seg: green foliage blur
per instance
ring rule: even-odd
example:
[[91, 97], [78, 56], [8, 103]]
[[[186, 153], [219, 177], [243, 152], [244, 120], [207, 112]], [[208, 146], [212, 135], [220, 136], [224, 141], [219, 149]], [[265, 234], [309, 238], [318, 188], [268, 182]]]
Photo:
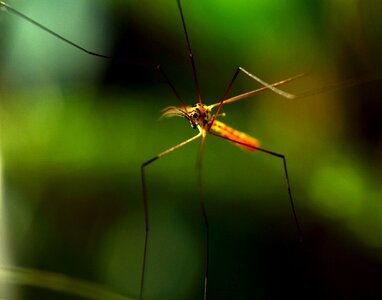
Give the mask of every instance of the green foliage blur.
[[[222, 108], [226, 115], [221, 121], [260, 140], [262, 147], [285, 155], [297, 213], [303, 233], [304, 244], [300, 244], [289, 201], [282, 160], [263, 153], [248, 153], [224, 140], [207, 135], [203, 158], [203, 185], [210, 226], [210, 254], [209, 299], [279, 299], [289, 297], [301, 299], [379, 299], [382, 295], [379, 284], [382, 273], [382, 201], [381, 173], [382, 130], [381, 103], [382, 3], [375, 0], [328, 0], [316, 1], [290, 0], [184, 1], [183, 7], [204, 103], [211, 104], [220, 100], [237, 67], [242, 67], [270, 83], [303, 73], [303, 77], [280, 88], [299, 96], [293, 100], [285, 99], [269, 91]], [[144, 221], [140, 167], [145, 161], [196, 134], [187, 121], [179, 118], [159, 120], [162, 108], [179, 104], [170, 87], [155, 68], [126, 64], [127, 60], [161, 65], [185, 102], [192, 105], [197, 99], [183, 29], [175, 0], [139, 1], [79, 1], [9, 0], [8, 4], [73, 42], [91, 51], [114, 57], [109, 60], [89, 55], [59, 40], [19, 17], [4, 10], [0, 11], [0, 151], [1, 158], [0, 239], [0, 298], [8, 299], [137, 299], [139, 294], [144, 235]], [[199, 142], [194, 142], [149, 165], [146, 170], [150, 220], [149, 242], [144, 299], [202, 299], [205, 230], [200, 210], [196, 164]], [[241, 73], [229, 96], [233, 96], [261, 87]], [[83, 280], [126, 298], [100, 292], [82, 284]]]

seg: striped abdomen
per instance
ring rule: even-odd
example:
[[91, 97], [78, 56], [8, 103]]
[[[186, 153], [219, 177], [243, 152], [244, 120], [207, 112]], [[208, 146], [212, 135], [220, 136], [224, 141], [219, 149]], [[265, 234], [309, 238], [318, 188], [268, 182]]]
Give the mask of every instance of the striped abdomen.
[[[215, 120], [211, 128], [214, 131], [234, 142], [235, 145], [249, 151], [254, 151], [260, 146], [259, 141], [247, 135], [246, 134], [236, 130], [221, 122], [217, 120]], [[235, 141], [240, 143], [244, 143], [242, 144], [235, 143]]]

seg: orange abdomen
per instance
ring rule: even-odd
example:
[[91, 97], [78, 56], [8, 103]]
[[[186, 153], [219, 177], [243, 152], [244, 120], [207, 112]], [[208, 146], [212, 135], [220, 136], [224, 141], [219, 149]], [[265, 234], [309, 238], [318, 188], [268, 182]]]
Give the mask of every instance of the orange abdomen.
[[[214, 131], [218, 133], [222, 136], [227, 138], [232, 141], [235, 145], [249, 151], [254, 151], [260, 146], [259, 141], [254, 138], [251, 137], [242, 132], [238, 131], [219, 121], [215, 120], [211, 128]], [[234, 142], [244, 143], [243, 144], [239, 144]]]

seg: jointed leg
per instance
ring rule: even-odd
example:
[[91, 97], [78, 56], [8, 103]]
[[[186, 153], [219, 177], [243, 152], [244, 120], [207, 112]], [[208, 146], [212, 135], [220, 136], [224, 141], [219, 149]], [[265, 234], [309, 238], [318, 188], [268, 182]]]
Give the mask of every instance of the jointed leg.
[[298, 235], [300, 242], [303, 242], [303, 238], [301, 228], [299, 224], [299, 223], [295, 209], [289, 178], [287, 167], [286, 159], [284, 155], [279, 153], [274, 152], [263, 148], [255, 147], [252, 145], [237, 141], [234, 140], [220, 135], [212, 132], [209, 132], [213, 135], [227, 140], [234, 143], [240, 144], [245, 146], [262, 152], [282, 159], [286, 183], [287, 185], [288, 193], [292, 211], [294, 219], [298, 233]]
[[274, 87], [261, 79], [258, 77], [252, 74], [243, 68], [241, 67], [238, 68], [238, 69], [251, 78], [255, 80], [272, 91], [281, 96], [290, 99], [294, 99], [295, 97], [295, 96], [289, 93], [283, 91]]
[[148, 239], [149, 225], [148, 204], [147, 197], [146, 183], [145, 179], [144, 168], [160, 158], [173, 151], [197, 139], [203, 135], [200, 133], [195, 136], [169, 149], [163, 152], [142, 164], [141, 167], [142, 195], [143, 194], [144, 215], [145, 225], [145, 230], [144, 249], [142, 266], [141, 281], [140, 291], [139, 298], [140, 300], [142, 299], [144, 283], [145, 275], [146, 262], [147, 252]]
[[61, 35], [53, 31], [47, 27], [36, 21], [24, 14], [5, 3], [0, 0], [0, 9], [2, 8], [6, 11], [23, 19], [37, 27], [53, 36], [58, 39], [90, 55], [102, 58], [107, 59], [113, 60], [114, 59], [120, 62], [128, 65], [132, 65], [144, 67], [153, 69], [159, 72], [169, 86], [184, 109], [187, 107], [172, 83], [160, 64], [152, 63], [143, 61], [139, 61], [124, 59], [120, 59], [110, 56], [93, 52], [83, 47], [78, 44], [73, 42]]
[[[252, 74], [243, 68], [242, 67], [238, 67], [233, 76], [224, 94], [216, 111], [214, 115], [214, 120], [217, 117], [222, 106], [225, 101], [224, 101], [227, 97], [236, 79], [240, 72], [242, 72], [251, 78], [255, 80], [264, 86], [264, 89], [269, 89], [274, 92], [286, 98], [290, 99], [294, 99], [296, 97], [293, 95], [276, 88], [275, 86], [284, 83], [293, 79], [295, 78], [288, 79], [279, 83], [273, 84], [269, 84], [258, 77]], [[300, 76], [302, 75], [298, 75], [298, 77]]]
[[[266, 87], [262, 87], [257, 89], [247, 92], [241, 94], [230, 98], [225, 100], [223, 100], [223, 104], [227, 104], [239, 101], [248, 98], [257, 94], [265, 91], [269, 89]], [[288, 83], [292, 81], [305, 75], [305, 73], [302, 73], [297, 75], [283, 80], [275, 83], [271, 84], [272, 87], [274, 87]], [[211, 109], [220, 105], [222, 103], [220, 102], [214, 104], [209, 106]], [[301, 95], [296, 97], [301, 98]]]
[[198, 188], [200, 203], [200, 207], [202, 215], [205, 228], [205, 240], [204, 259], [205, 257], [204, 266], [204, 285], [203, 300], [207, 300], [208, 279], [209, 267], [209, 225], [206, 207], [205, 204], [205, 199], [203, 187], [202, 164], [202, 156], [204, 148], [205, 135], [202, 135], [202, 139], [200, 145], [198, 153], [197, 162], [198, 184]]

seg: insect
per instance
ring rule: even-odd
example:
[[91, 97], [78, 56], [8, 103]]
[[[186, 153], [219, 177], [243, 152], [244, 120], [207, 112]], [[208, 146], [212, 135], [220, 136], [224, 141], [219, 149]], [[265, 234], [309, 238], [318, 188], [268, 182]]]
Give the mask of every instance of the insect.
[[[275, 87], [303, 75], [299, 75], [271, 85], [241, 67], [237, 68], [220, 102], [210, 105], [204, 104], [201, 96], [193, 52], [192, 51], [185, 20], [180, 0], [177, 0], [179, 11], [181, 18], [193, 73], [194, 82], [197, 92], [198, 102], [190, 106], [186, 106], [184, 102], [179, 98], [181, 104], [179, 107], [175, 106], [171, 106], [165, 109], [162, 115], [164, 118], [176, 116], [184, 117], [190, 124], [193, 129], [200, 131], [194, 136], [168, 149], [142, 164], [141, 171], [144, 202], [146, 231], [145, 239], [143, 269], [141, 283], [140, 300], [142, 297], [143, 291], [148, 239], [149, 224], [148, 213], [148, 202], [146, 190], [145, 175], [145, 168], [160, 158], [198, 139], [201, 139], [197, 161], [197, 165], [199, 169], [198, 175], [199, 188], [201, 189], [202, 182], [201, 177], [201, 163], [204, 144], [207, 134], [228, 140], [244, 150], [251, 151], [259, 151], [282, 159], [290, 202], [294, 218], [301, 241], [302, 236], [300, 227], [295, 210], [288, 173], [286, 159], [284, 155], [260, 147], [259, 141], [254, 138], [227, 125], [216, 119], [220, 116], [224, 116], [224, 114], [219, 114], [223, 104], [235, 102], [250, 96], [262, 90], [268, 89], [281, 96], [288, 99], [292, 99], [296, 97]], [[229, 93], [239, 73], [243, 73], [264, 86], [263, 88], [227, 99]], [[208, 293], [209, 253], [209, 223], [203, 193], [200, 191], [200, 204], [206, 232], [205, 244], [204, 289], [204, 293], [203, 298], [206, 300]], [[211, 111], [216, 108], [215, 112]]]
[[[288, 193], [293, 215], [300, 238], [302, 236], [294, 205], [289, 178], [285, 155], [261, 147], [258, 140], [223, 123], [217, 118], [224, 115], [221, 111], [223, 105], [239, 101], [254, 95], [262, 91], [269, 90], [282, 97], [289, 99], [295, 98], [295, 96], [277, 88], [279, 86], [293, 80], [303, 75], [298, 75], [273, 84], [269, 84], [241, 67], [237, 68], [224, 93], [222, 99], [218, 102], [211, 105], [206, 105], [202, 100], [194, 57], [192, 50], [185, 19], [180, 0], [177, 0], [178, 7], [184, 32], [193, 74], [193, 78], [197, 93], [197, 103], [191, 106], [186, 105], [160, 64], [146, 64], [138, 63], [133, 61], [123, 60], [125, 64], [136, 64], [152, 68], [158, 71], [165, 80], [175, 95], [179, 102], [179, 106], [170, 106], [164, 110], [162, 117], [166, 118], [176, 116], [184, 117], [190, 124], [192, 128], [199, 131], [196, 135], [178, 144], [159, 154], [142, 164], [141, 169], [142, 190], [143, 196], [145, 215], [145, 232], [144, 249], [139, 299], [143, 299], [145, 278], [147, 251], [149, 243], [149, 224], [148, 201], [145, 174], [146, 168], [157, 160], [178, 149], [198, 139], [201, 140], [197, 159], [199, 188], [200, 190], [200, 203], [206, 231], [205, 246], [204, 287], [203, 298], [207, 299], [208, 292], [209, 256], [209, 224], [202, 188], [201, 168], [202, 160], [202, 153], [206, 136], [210, 135], [230, 141], [240, 148], [251, 152], [258, 151], [281, 159], [283, 166]], [[111, 56], [95, 53], [84, 48], [60, 35], [11, 7], [4, 2], [0, 2], [0, 7], [22, 18], [59, 39], [88, 54], [102, 58], [112, 59]], [[231, 98], [227, 98], [237, 78], [240, 73], [245, 75], [262, 85], [263, 87]]]

